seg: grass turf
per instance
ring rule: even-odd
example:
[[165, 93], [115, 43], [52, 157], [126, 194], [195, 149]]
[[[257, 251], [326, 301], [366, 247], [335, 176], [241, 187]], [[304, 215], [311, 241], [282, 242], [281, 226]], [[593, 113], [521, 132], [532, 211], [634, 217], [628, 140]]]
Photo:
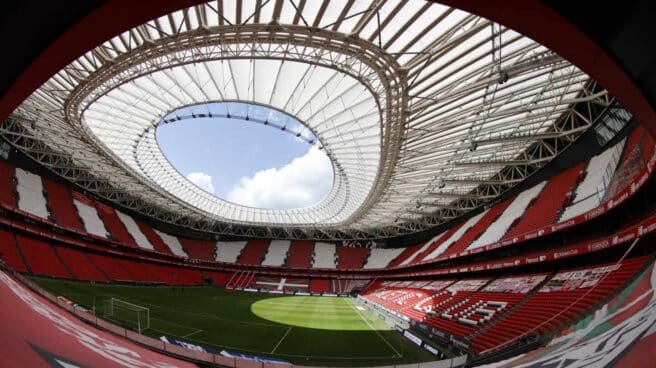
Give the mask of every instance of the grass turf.
[[178, 287], [109, 285], [37, 278], [33, 278], [37, 283], [54, 294], [63, 296], [90, 309], [95, 305], [99, 312], [104, 300], [112, 297], [150, 308], [150, 328], [142, 332], [150, 337], [170, 336], [220, 349], [233, 350], [256, 355], [276, 357], [296, 364], [347, 366], [403, 364], [435, 360], [435, 357], [391, 329], [383, 322], [366, 311], [358, 309], [355, 301], [349, 298], [297, 296], [286, 296], [232, 291], [211, 287]]

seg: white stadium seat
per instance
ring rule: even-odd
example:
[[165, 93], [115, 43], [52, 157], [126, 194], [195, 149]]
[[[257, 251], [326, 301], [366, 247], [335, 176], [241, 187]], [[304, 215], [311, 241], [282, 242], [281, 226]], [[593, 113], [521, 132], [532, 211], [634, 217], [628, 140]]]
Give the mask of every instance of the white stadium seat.
[[240, 241], [228, 242], [220, 241], [222, 242], [217, 242], [216, 261], [230, 263], [236, 263], [237, 260], [242, 251], [247, 244], [247, 241]]
[[116, 213], [120, 220], [124, 225], [138, 246], [145, 249], [154, 250], [154, 247], [143, 233], [136, 223], [132, 217], [121, 212], [116, 209]]
[[188, 258], [188, 255], [182, 246], [178, 238], [174, 236], [161, 232], [156, 229], [153, 229], [155, 232], [171, 251], [174, 254], [181, 257]]
[[30, 172], [24, 170], [20, 168], [16, 168], [15, 175], [17, 182], [16, 189], [19, 197], [18, 204], [19, 209], [39, 217], [48, 219], [49, 215], [47, 208], [47, 202], [43, 190], [43, 185], [41, 177]]
[[109, 234], [104, 225], [103, 221], [101, 220], [95, 207], [93, 207], [75, 199], [73, 201], [79, 215], [82, 220], [85, 230], [89, 233], [99, 236], [104, 237], [108, 237]]
[[336, 245], [331, 243], [325, 243], [317, 242], [314, 247], [313, 264], [313, 268], [323, 268], [334, 269], [337, 267], [336, 258]]
[[267, 252], [264, 259], [262, 263], [263, 266], [282, 266], [287, 258], [287, 254], [291, 245], [291, 241], [287, 240], [272, 240], [269, 245]]

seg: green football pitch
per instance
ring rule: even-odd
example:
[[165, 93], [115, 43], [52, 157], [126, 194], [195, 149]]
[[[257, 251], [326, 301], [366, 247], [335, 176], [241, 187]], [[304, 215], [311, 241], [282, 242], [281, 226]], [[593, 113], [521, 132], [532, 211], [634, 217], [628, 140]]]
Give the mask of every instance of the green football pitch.
[[35, 278], [37, 283], [53, 294], [63, 296], [90, 309], [96, 308], [100, 317], [103, 302], [111, 298], [115, 298], [148, 308], [150, 316], [150, 327], [142, 333], [155, 338], [165, 335], [208, 346], [219, 350], [226, 349], [254, 355], [274, 357], [297, 364], [352, 366], [402, 364], [435, 360], [434, 356], [414, 344], [363, 308], [359, 307], [354, 299], [337, 297], [289, 296], [224, 290], [216, 287], [177, 287], [110, 285]]

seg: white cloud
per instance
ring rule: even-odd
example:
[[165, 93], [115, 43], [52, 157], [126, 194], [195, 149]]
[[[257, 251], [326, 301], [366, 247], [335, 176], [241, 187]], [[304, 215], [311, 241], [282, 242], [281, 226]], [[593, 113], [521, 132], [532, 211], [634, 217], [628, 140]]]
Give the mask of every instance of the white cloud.
[[187, 179], [193, 183], [197, 186], [206, 191], [213, 194], [215, 189], [212, 180], [211, 176], [202, 172], [194, 172], [187, 175]]
[[328, 157], [316, 147], [312, 147], [304, 156], [296, 158], [280, 169], [272, 168], [260, 171], [251, 177], [244, 177], [240, 179], [240, 183], [233, 188], [226, 196], [229, 201], [246, 206], [275, 209], [307, 207], [317, 203], [331, 190], [333, 176], [331, 163]]

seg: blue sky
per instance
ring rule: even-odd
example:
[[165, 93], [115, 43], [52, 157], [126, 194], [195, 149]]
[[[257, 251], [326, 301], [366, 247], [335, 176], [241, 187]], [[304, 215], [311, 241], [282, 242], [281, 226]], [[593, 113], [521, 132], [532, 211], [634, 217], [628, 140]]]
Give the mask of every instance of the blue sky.
[[245, 205], [267, 208], [295, 208], [309, 206], [319, 201], [327, 194], [332, 184], [332, 169], [326, 156], [311, 145], [290, 134], [273, 127], [237, 119], [217, 118], [197, 118], [162, 125], [157, 128], [157, 140], [165, 155], [177, 170], [197, 185], [221, 198]]

